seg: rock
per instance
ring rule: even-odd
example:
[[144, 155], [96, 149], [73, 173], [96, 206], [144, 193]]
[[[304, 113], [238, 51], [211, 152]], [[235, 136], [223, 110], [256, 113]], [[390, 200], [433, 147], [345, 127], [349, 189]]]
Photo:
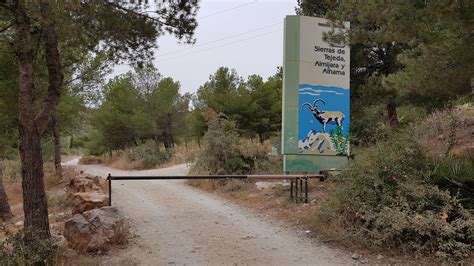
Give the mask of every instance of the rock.
[[55, 215], [56, 219], [60, 220], [65, 218], [67, 215], [63, 212], [59, 212], [61, 213], [58, 213]]
[[74, 204], [72, 212], [73, 214], [77, 214], [82, 213], [86, 211], [91, 210], [96, 208], [100, 208], [106, 206], [108, 203], [108, 197], [104, 192], [97, 190], [98, 191], [82, 192], [74, 193], [73, 196], [74, 201], [73, 199]]
[[85, 218], [90, 224], [96, 227], [102, 227], [105, 235], [110, 239], [114, 239], [114, 235], [116, 227], [123, 224], [124, 222], [119, 213], [118, 208], [114, 207], [107, 206], [99, 209], [94, 209], [87, 211], [82, 214]]
[[16, 225], [14, 226], [18, 227], [22, 227], [24, 223], [23, 221], [20, 221], [14, 224]]
[[384, 255], [383, 257], [380, 253], [378, 256], [377, 254], [377, 260], [380, 260], [384, 258]]
[[106, 187], [106, 181], [102, 178], [98, 176], [94, 176], [83, 173], [71, 179], [68, 185], [68, 190], [69, 188], [70, 193], [79, 192], [84, 192], [96, 190], [102, 190], [103, 187]]
[[272, 188], [272, 189], [276, 188], [277, 185], [280, 185], [284, 187], [291, 185], [287, 182], [275, 182], [261, 181], [257, 181], [259, 182], [255, 182], [256, 188], [259, 190], [263, 190], [268, 188]]
[[67, 242], [66, 238], [62, 235], [58, 235], [60, 236], [56, 236], [55, 242], [55, 246], [59, 248], [60, 249], [66, 249], [67, 247]]
[[90, 252], [93, 251], [97, 251], [106, 247], [107, 240], [101, 230], [98, 230], [89, 224], [89, 223], [81, 214], [77, 214], [66, 221], [64, 235], [67, 240], [70, 247], [75, 250], [82, 252], [86, 251]]
[[353, 253], [351, 257], [353, 258], [351, 259], [358, 260], [360, 257], [360, 255], [356, 253]]
[[124, 220], [120, 215], [118, 211], [115, 207], [104, 207], [99, 209], [95, 209], [87, 211], [82, 214], [77, 214], [66, 221], [65, 225], [64, 236], [68, 242], [69, 246], [75, 250], [83, 252], [100, 252], [108, 250], [111, 244], [121, 244], [128, 236], [128, 231]]
[[273, 183], [271, 182], [260, 181], [255, 183], [257, 189], [259, 190], [263, 190], [269, 188], [273, 186]]
[[68, 187], [68, 191], [69, 197], [73, 199], [74, 206], [73, 207], [73, 214], [77, 214], [89, 210], [96, 208], [100, 208], [108, 204], [108, 197], [102, 188], [105, 187], [105, 180], [98, 176], [93, 176], [83, 173], [70, 180]]

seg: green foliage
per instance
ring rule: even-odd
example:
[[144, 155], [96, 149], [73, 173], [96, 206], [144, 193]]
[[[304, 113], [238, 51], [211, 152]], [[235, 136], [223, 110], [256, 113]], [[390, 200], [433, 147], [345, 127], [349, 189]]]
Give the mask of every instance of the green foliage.
[[366, 243], [387, 247], [395, 247], [405, 250], [411, 250], [424, 252], [436, 255], [443, 258], [463, 259], [472, 251], [473, 243], [473, 227], [471, 214], [463, 208], [456, 196], [450, 194], [429, 183], [426, 177], [431, 176], [431, 166], [416, 142], [408, 136], [401, 135], [388, 142], [378, 143], [358, 154], [346, 170], [332, 180], [333, 188], [329, 193], [328, 199], [315, 214], [315, 224], [322, 226], [338, 221], [344, 232], [353, 238]]
[[391, 134], [391, 130], [386, 117], [384, 107], [381, 105], [372, 105], [364, 108], [362, 107], [351, 115], [351, 143], [359, 146], [363, 146], [374, 143], [379, 140], [384, 140], [388, 139]]
[[149, 141], [137, 146], [131, 148], [127, 150], [127, 157], [129, 161], [134, 162], [138, 162], [142, 163], [144, 168], [151, 168], [164, 163], [168, 161], [171, 157], [171, 153], [164, 151], [163, 152], [157, 151], [155, 142]]
[[[128, 147], [136, 143], [141, 138], [146, 135], [151, 135], [150, 128], [153, 128], [144, 111], [144, 102], [139, 96], [138, 92], [134, 89], [130, 75], [126, 74], [115, 78], [108, 83], [104, 89], [104, 99], [102, 104], [93, 114], [92, 123], [93, 127], [98, 130], [94, 133], [99, 135], [97, 140], [106, 149], [119, 149]], [[94, 149], [101, 150], [99, 147]]]
[[399, 122], [402, 127], [409, 127], [420, 123], [428, 114], [428, 112], [426, 108], [418, 106], [410, 105], [402, 105], [397, 110], [398, 114]]
[[197, 95], [196, 106], [200, 109], [210, 108], [217, 112], [225, 114], [229, 119], [235, 121], [240, 134], [252, 137], [257, 135], [261, 143], [266, 139], [270, 137], [281, 128], [281, 102], [282, 78], [280, 74], [276, 74], [265, 81], [258, 75], [251, 75], [246, 82], [238, 75], [236, 71], [225, 67], [221, 67], [211, 76], [207, 82], [198, 89]]
[[6, 234], [6, 239], [0, 242], [0, 260], [3, 265], [32, 265], [39, 262], [43, 262], [47, 264], [52, 264], [53, 260], [52, 256], [54, 249], [52, 240], [41, 240], [37, 239], [31, 240], [27, 245], [24, 239], [25, 235], [25, 231], [20, 231], [14, 234], [8, 231], [3, 229]]
[[180, 94], [180, 84], [169, 77], [162, 78], [158, 71], [151, 64], [131, 72], [117, 77], [107, 83], [103, 90], [104, 92], [103, 99], [100, 105], [92, 114], [92, 128], [88, 133], [88, 142], [87, 146], [91, 154], [100, 154], [110, 150], [125, 149], [151, 139], [155, 140], [155, 146], [159, 151], [159, 143], [163, 142], [166, 149], [170, 150], [175, 144], [178, 137], [188, 136], [185, 123], [189, 110], [190, 94]]
[[466, 208], [474, 210], [474, 186], [474, 155], [470, 154], [465, 155], [451, 156], [446, 156], [433, 159], [430, 164], [431, 173], [428, 177], [428, 181], [443, 189], [448, 189], [452, 195], [457, 195], [462, 205]]
[[338, 126], [335, 130], [330, 130], [330, 135], [331, 141], [334, 147], [337, 154], [338, 155], [347, 155], [348, 153], [349, 143], [349, 139], [344, 136], [342, 126]]
[[223, 115], [219, 115], [213, 111], [209, 111], [206, 115], [208, 122], [208, 130], [204, 137], [204, 141], [205, 145], [201, 151], [197, 156], [196, 161], [190, 170], [195, 173], [206, 174], [251, 174], [256, 172], [265, 166], [265, 162], [269, 161], [268, 157], [264, 148], [257, 144], [252, 143], [244, 144], [240, 141], [234, 122], [230, 121]]

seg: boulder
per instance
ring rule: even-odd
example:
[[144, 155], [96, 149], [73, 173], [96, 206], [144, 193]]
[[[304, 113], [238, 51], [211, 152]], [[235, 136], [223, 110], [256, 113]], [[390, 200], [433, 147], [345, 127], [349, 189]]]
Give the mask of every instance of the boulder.
[[71, 179], [68, 186], [68, 190], [70, 193], [81, 192], [85, 192], [95, 190], [104, 190], [102, 189], [106, 187], [106, 181], [102, 178], [98, 176], [94, 176], [82, 173], [75, 177]]
[[126, 240], [128, 236], [128, 229], [124, 220], [120, 215], [116, 207], [107, 207], [109, 206], [98, 209], [95, 209], [87, 211], [81, 214], [77, 214], [66, 221], [65, 225], [64, 236], [72, 249], [82, 252], [90, 252], [105, 251], [109, 249], [112, 244], [123, 244]]
[[95, 191], [84, 192], [80, 192], [72, 194], [73, 200], [73, 207], [72, 214], [79, 214], [89, 210], [102, 207], [107, 206], [108, 202], [108, 196], [103, 192], [99, 190], [93, 190]]
[[68, 186], [68, 191], [69, 197], [73, 199], [73, 204], [74, 204], [72, 213], [77, 214], [96, 208], [100, 208], [107, 205], [108, 201], [108, 197], [104, 191], [104, 189], [106, 182], [103, 178], [82, 173], [81, 174], [71, 179]]

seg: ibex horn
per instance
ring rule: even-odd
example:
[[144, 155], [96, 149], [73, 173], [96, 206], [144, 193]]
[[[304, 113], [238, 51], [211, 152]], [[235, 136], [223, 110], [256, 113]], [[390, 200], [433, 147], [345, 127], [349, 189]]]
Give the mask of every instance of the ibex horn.
[[322, 102], [325, 106], [325, 101], [320, 99], [316, 99], [313, 104], [313, 106], [316, 106], [317, 101], [318, 102]]
[[307, 102], [306, 102], [302, 105], [301, 109], [303, 110], [305, 106], [309, 106], [309, 107], [311, 110], [313, 106], [309, 103]]

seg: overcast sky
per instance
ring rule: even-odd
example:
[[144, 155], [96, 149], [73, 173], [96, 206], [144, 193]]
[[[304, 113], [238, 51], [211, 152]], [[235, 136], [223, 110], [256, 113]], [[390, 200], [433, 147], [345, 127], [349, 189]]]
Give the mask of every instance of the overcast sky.
[[[296, 0], [230, 0], [210, 1], [202, 0], [197, 17], [199, 25], [195, 33], [197, 41], [195, 45], [189, 45], [179, 44], [176, 39], [169, 35], [161, 37], [158, 41], [159, 48], [155, 53], [154, 64], [164, 76], [169, 76], [181, 83], [181, 92], [195, 92], [221, 65], [236, 69], [239, 75], [245, 78], [252, 74], [258, 74], [266, 78], [276, 73], [276, 67], [282, 65], [283, 57], [283, 20], [285, 16], [295, 14]], [[121, 74], [131, 69], [126, 66], [117, 66], [113, 75]]]

